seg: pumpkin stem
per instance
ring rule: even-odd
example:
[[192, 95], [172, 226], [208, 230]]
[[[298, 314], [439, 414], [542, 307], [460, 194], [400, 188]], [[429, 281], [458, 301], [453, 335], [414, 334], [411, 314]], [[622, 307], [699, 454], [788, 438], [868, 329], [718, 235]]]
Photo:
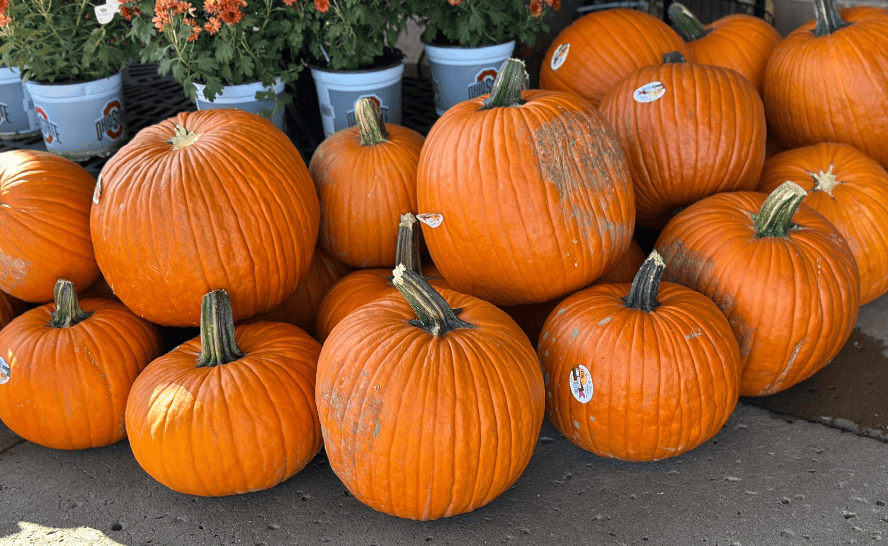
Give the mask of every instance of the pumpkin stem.
[[814, 7], [816, 26], [813, 32], [816, 37], [826, 36], [835, 32], [852, 24], [842, 18], [836, 5], [834, 0], [814, 0]]
[[687, 62], [683, 54], [677, 51], [673, 51], [667, 53], [663, 55], [663, 60], [664, 64], [679, 64]]
[[419, 274], [421, 274], [420, 238], [415, 226], [418, 221], [414, 215], [408, 212], [400, 216], [399, 226], [396, 250], [396, 264], [404, 264], [406, 268]]
[[807, 193], [802, 187], [791, 181], [787, 181], [782, 184], [769, 195], [763, 204], [760, 211], [752, 214], [757, 237], [785, 237], [787, 232], [795, 226], [791, 221], [792, 217], [802, 200], [806, 197]]
[[670, 18], [674, 24], [673, 26], [678, 34], [682, 37], [685, 42], [690, 42], [702, 38], [709, 32], [701, 21], [686, 7], [682, 3], [674, 2], [669, 5], [668, 12]]
[[822, 169], [816, 174], [812, 172], [807, 173], [813, 178], [815, 184], [813, 190], [826, 192], [830, 197], [834, 197], [832, 191], [840, 183], [833, 172], [834, 165], [831, 164], [827, 172], [822, 171]]
[[520, 106], [524, 102], [521, 98], [521, 92], [524, 87], [526, 76], [525, 64], [522, 60], [511, 58], [505, 61], [494, 81], [490, 96], [484, 100], [482, 109], [491, 109], [497, 107], [513, 107]]
[[654, 249], [644, 262], [634, 278], [630, 292], [623, 300], [627, 307], [650, 312], [660, 305], [656, 298], [665, 269], [665, 264], [660, 254]]
[[376, 102], [367, 97], [362, 97], [356, 103], [355, 110], [355, 114], [360, 131], [360, 144], [363, 146], [370, 146], [386, 142], [388, 141], [388, 133], [381, 116], [381, 112]]
[[393, 284], [406, 299], [419, 319], [407, 321], [412, 325], [423, 329], [435, 336], [442, 336], [451, 331], [461, 328], [475, 328], [475, 326], [458, 318], [461, 309], [452, 309], [438, 292], [427, 282], [423, 276], [406, 268], [403, 264], [399, 264], [393, 271]]
[[235, 340], [235, 331], [230, 300], [226, 290], [219, 289], [210, 292], [203, 296], [200, 323], [201, 352], [198, 362], [197, 367], [215, 366], [230, 363], [246, 355], [239, 350]]
[[58, 328], [66, 328], [74, 326], [90, 317], [93, 313], [83, 311], [80, 306], [78, 298], [72, 282], [65, 279], [59, 279], [55, 285], [54, 290], [54, 299], [56, 310], [51, 313], [52, 318], [47, 327]]
[[180, 149], [194, 144], [199, 138], [200, 134], [187, 130], [182, 124], [177, 124], [174, 131], [174, 136], [166, 142], [174, 147], [172, 149]]

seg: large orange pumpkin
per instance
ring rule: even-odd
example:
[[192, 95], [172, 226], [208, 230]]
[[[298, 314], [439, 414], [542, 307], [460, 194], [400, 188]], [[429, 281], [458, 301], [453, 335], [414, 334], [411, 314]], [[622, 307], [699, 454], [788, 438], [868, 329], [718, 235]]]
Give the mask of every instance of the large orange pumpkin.
[[669, 5], [669, 15], [677, 31], [688, 44], [689, 54], [695, 63], [720, 66], [734, 70], [749, 80], [761, 96], [765, 68], [772, 52], [778, 42], [782, 39], [780, 33], [770, 24], [761, 18], [746, 14], [731, 14], [720, 18], [707, 25], [703, 25], [691, 11], [677, 1]]
[[659, 228], [680, 208], [718, 192], [752, 190], [758, 181], [765, 156], [766, 124], [762, 102], [752, 83], [728, 68], [687, 62], [678, 54], [670, 54], [662, 65], [640, 68], [624, 78], [610, 89], [601, 101], [601, 112], [616, 134], [626, 154], [634, 185], [638, 225]]
[[493, 93], [455, 105], [433, 124], [421, 153], [416, 186], [420, 212], [440, 215], [437, 228], [423, 223], [423, 234], [433, 261], [453, 288], [501, 305], [548, 301], [589, 285], [616, 265], [632, 240], [636, 206], [625, 158], [611, 128], [586, 100], [567, 92], [532, 90], [521, 91], [524, 80], [523, 62], [512, 59], [505, 63], [495, 81]]
[[267, 489], [287, 479], [303, 468], [320, 451], [322, 440], [314, 398], [316, 370], [320, 344], [296, 326], [280, 322], [260, 322], [234, 327], [229, 299], [224, 289], [207, 293], [203, 301], [200, 335], [150, 363], [133, 385], [126, 408], [126, 427], [134, 457], [146, 472], [165, 486], [182, 493], [203, 496], [221, 496]]
[[27, 440], [50, 448], [70, 450], [98, 447], [114, 443], [126, 437], [125, 408], [132, 384], [143, 368], [163, 351], [162, 339], [156, 326], [138, 317], [117, 300], [87, 298], [79, 301], [70, 281], [58, 280], [54, 302], [26, 311], [0, 331], [0, 417], [9, 429]]
[[436, 291], [402, 264], [395, 272], [394, 283], [404, 293], [385, 296], [354, 311], [335, 328], [323, 346], [318, 365], [317, 402], [327, 456], [333, 470], [355, 497], [380, 512], [411, 519], [430, 520], [469, 512], [494, 500], [518, 479], [532, 456], [544, 415], [543, 382], [539, 362], [527, 337], [503, 311], [480, 299], [449, 290]]
[[888, 9], [852, 8], [837, 10], [833, 0], [815, 0], [815, 19], [796, 29], [777, 45], [767, 65], [764, 81], [764, 101], [769, 125], [783, 150], [825, 142], [841, 142], [855, 146], [888, 169], [888, 87]]
[[356, 268], [371, 268], [396, 265], [394, 261], [398, 231], [391, 219], [409, 212], [416, 213], [416, 171], [424, 136], [413, 130], [396, 124], [386, 124], [381, 120], [378, 107], [369, 98], [362, 98], [355, 104], [358, 126], [341, 130], [325, 139], [313, 154], [309, 169], [317, 188], [321, 209], [318, 246], [339, 261]]
[[860, 282], [854, 257], [848, 244], [836, 228], [820, 214], [801, 202], [807, 192], [790, 180], [770, 194], [755, 192], [722, 193], [705, 198], [680, 212], [665, 227], [654, 246], [666, 263], [666, 280], [687, 286], [711, 298], [728, 318], [740, 347], [743, 365], [740, 393], [745, 396], [769, 395], [788, 388], [809, 377], [824, 366], [838, 353], [849, 337], [859, 314]]
[[69, 279], [77, 290], [84, 290], [95, 281], [99, 273], [90, 236], [90, 206], [96, 180], [90, 173], [73, 161], [48, 152], [36, 150], [12, 150], [0, 153], [0, 290], [26, 302], [41, 303], [52, 301], [55, 284], [59, 278]]
[[661, 281], [665, 264], [655, 250], [643, 264], [632, 284], [600, 284], [580, 291], [563, 300], [544, 323], [537, 350], [544, 371], [547, 414], [551, 422], [572, 442], [599, 455], [633, 461], [651, 461], [679, 455], [712, 438], [720, 430], [736, 406], [739, 396], [741, 355], [727, 319], [710, 298], [683, 286]]
[[597, 106], [608, 89], [629, 73], [644, 66], [660, 64], [665, 53], [678, 50], [687, 56], [687, 47], [681, 37], [664, 22], [647, 13], [632, 9], [616, 8], [592, 12], [580, 18], [559, 33], [547, 50], [540, 71], [540, 88], [569, 92], [582, 96]]
[[861, 287], [861, 305], [870, 302], [888, 292], [888, 173], [875, 161], [852, 146], [839, 143], [821, 143], [815, 145], [784, 151], [766, 160], [757, 190], [770, 193], [787, 180], [795, 182], [809, 193], [803, 202], [819, 212], [842, 233], [853, 253], [859, 270]]
[[102, 170], [91, 215], [92, 237], [101, 271], [117, 297], [133, 311], [155, 323], [170, 326], [197, 326], [202, 295], [214, 289], [225, 289], [232, 295], [234, 319], [240, 321], [270, 310], [295, 291], [308, 267], [315, 247], [319, 218], [319, 205], [313, 183], [302, 158], [288, 137], [270, 122], [257, 115], [231, 108], [186, 112], [142, 130], [110, 159]]

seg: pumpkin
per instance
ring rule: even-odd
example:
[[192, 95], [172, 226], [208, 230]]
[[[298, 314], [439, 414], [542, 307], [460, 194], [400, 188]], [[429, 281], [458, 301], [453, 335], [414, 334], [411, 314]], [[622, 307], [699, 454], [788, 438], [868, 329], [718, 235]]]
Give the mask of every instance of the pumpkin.
[[336, 326], [322, 348], [318, 363], [317, 404], [327, 456], [332, 469], [356, 498], [376, 510], [406, 519], [432, 520], [468, 512], [493, 501], [519, 478], [534, 451], [544, 416], [543, 383], [539, 363], [527, 337], [505, 313], [486, 301], [446, 289], [436, 292], [419, 275], [400, 264], [394, 273], [394, 284], [403, 294], [387, 295], [354, 311]]
[[234, 327], [229, 296], [223, 289], [207, 293], [202, 302], [200, 335], [151, 362], [134, 383], [126, 409], [126, 426], [133, 454], [143, 469], [157, 481], [178, 492], [202, 496], [223, 496], [267, 489], [295, 475], [319, 452], [322, 442], [314, 398], [317, 360], [320, 344], [293, 324], [278, 322], [260, 322]]
[[282, 303], [267, 313], [251, 318], [250, 322], [266, 321], [281, 322], [287, 322], [299, 327], [313, 336], [315, 331], [315, 322], [318, 311], [324, 298], [331, 288], [342, 278], [351, 272], [352, 268], [335, 260], [322, 250], [318, 248], [315, 252], [306, 275], [300, 283], [295, 293], [284, 299]]
[[630, 243], [629, 247], [615, 267], [603, 276], [596, 280], [594, 284], [603, 284], [630, 283], [633, 281], [646, 258], [643, 250], [640, 244], [634, 238]]
[[739, 399], [741, 360], [739, 347], [726, 317], [709, 298], [684, 286], [661, 281], [665, 265], [656, 250], [645, 261], [632, 283], [601, 284], [579, 291], [560, 303], [544, 324], [537, 351], [545, 374], [547, 415], [554, 426], [573, 443], [598, 455], [630, 461], [654, 461], [683, 454], [715, 436], [733, 411]]
[[[331, 287], [321, 301], [316, 314], [314, 331], [317, 339], [323, 344], [336, 324], [356, 309], [367, 303], [389, 294], [394, 294], [398, 291], [392, 283], [391, 270], [377, 268], [357, 270], [345, 275]], [[420, 248], [421, 232], [416, 230], [417, 219], [411, 212], [401, 215], [398, 225], [399, 232], [395, 260], [399, 264], [405, 264], [407, 268], [426, 276], [436, 288], [450, 288], [433, 265], [421, 266]]]
[[857, 267], [850, 247], [838, 230], [821, 215], [802, 201], [807, 192], [790, 180], [769, 194], [754, 192], [735, 192], [712, 195], [679, 212], [666, 226], [655, 244], [666, 265], [665, 280], [689, 287], [711, 298], [726, 316], [739, 343], [743, 365], [740, 389], [741, 396], [762, 396], [782, 391], [809, 377], [825, 366], [840, 350], [851, 334], [859, 312], [860, 282]]
[[100, 274], [90, 237], [90, 207], [96, 180], [90, 173], [73, 161], [45, 151], [35, 150], [10, 150], [0, 153], [0, 290], [22, 301], [42, 304], [52, 301], [56, 282], [60, 278], [70, 279], [76, 290], [87, 289]]
[[525, 75], [523, 62], [513, 59], [505, 62], [493, 84], [493, 93], [456, 104], [434, 123], [422, 148], [417, 178], [418, 206], [423, 213], [438, 215], [439, 223], [421, 225], [432, 260], [453, 288], [502, 306], [553, 300], [590, 284], [615, 266], [632, 240], [635, 217], [634, 195], [625, 158], [611, 128], [587, 101], [575, 95], [558, 91], [522, 90]]
[[156, 326], [138, 317], [118, 301], [95, 298], [79, 300], [71, 282], [60, 278], [56, 285], [54, 302], [37, 307], [19, 316], [0, 331], [0, 418], [10, 430], [29, 441], [50, 448], [68, 450], [92, 448], [113, 444], [126, 437], [125, 408], [132, 384], [147, 364], [162, 353], [162, 339]]
[[808, 192], [803, 202], [812, 207], [836, 227], [848, 243], [857, 263], [861, 286], [860, 292], [861, 304], [869, 303], [888, 292], [888, 173], [877, 162], [850, 145], [838, 143], [821, 143], [779, 153], [766, 161], [757, 190], [768, 194], [787, 180], [792, 180]]
[[591, 12], [578, 19], [561, 31], [549, 46], [543, 59], [539, 77], [541, 89], [570, 92], [582, 96], [597, 106], [605, 93], [618, 81], [633, 71], [644, 66], [660, 64], [664, 54], [671, 51], [679, 51], [687, 56], [688, 49], [681, 37], [663, 21], [645, 12], [632, 9], [617, 8]]
[[694, 14], [683, 5], [677, 2], [669, 4], [668, 12], [677, 32], [688, 44], [689, 55], [695, 63], [720, 66], [734, 70], [749, 80], [761, 96], [765, 68], [773, 50], [782, 37], [774, 27], [761, 18], [746, 14], [731, 14], [720, 18], [705, 26]]
[[312, 157], [309, 169], [316, 186], [321, 208], [318, 246], [336, 259], [352, 267], [363, 268], [393, 267], [398, 230], [391, 220], [406, 212], [416, 213], [416, 171], [424, 136], [413, 130], [399, 125], [383, 123], [378, 105], [369, 98], [361, 98], [356, 103], [355, 110], [358, 126], [343, 129], [326, 138], [317, 148]]
[[215, 109], [183, 113], [142, 130], [109, 160], [102, 170], [91, 213], [91, 230], [97, 260], [106, 280], [118, 298], [140, 316], [165, 326], [197, 326], [202, 295], [214, 289], [225, 289], [232, 295], [234, 320], [241, 321], [270, 310], [295, 291], [308, 268], [315, 246], [319, 219], [319, 205], [313, 183], [302, 158], [288, 137], [269, 121], [257, 115], [234, 109]]
[[662, 65], [641, 68], [627, 76], [611, 88], [601, 101], [601, 112], [616, 134], [626, 155], [634, 184], [638, 225], [660, 229], [677, 210], [714, 193], [755, 189], [763, 165], [767, 130], [762, 102], [753, 85], [738, 73], [722, 67], [686, 62], [680, 54], [669, 54]]
[[888, 95], [884, 92], [888, 87], [888, 10], [871, 8], [837, 9], [833, 0], [814, 0], [815, 18], [789, 34], [774, 50], [766, 68], [764, 83], [764, 102], [769, 125], [782, 149], [789, 149], [825, 142], [842, 142], [856, 147], [888, 169]]

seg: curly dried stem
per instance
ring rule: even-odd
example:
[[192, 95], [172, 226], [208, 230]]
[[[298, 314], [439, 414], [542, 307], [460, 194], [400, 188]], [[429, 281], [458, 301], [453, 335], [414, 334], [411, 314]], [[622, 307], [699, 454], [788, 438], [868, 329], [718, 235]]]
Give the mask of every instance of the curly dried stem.
[[791, 181], [786, 181], [771, 193], [764, 202], [759, 212], [752, 214], [757, 237], [761, 238], [768, 237], [784, 237], [794, 226], [791, 220], [801, 201], [807, 196], [807, 192], [799, 185]]

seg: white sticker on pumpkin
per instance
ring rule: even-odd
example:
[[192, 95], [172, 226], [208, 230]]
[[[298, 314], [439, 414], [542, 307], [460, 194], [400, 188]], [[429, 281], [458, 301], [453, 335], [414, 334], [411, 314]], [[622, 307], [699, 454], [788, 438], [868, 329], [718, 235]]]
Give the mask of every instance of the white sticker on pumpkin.
[[584, 404], [589, 402], [593, 394], [593, 386], [590, 371], [583, 365], [579, 365], [571, 369], [568, 380], [571, 391], [576, 400]]
[[652, 102], [662, 97], [665, 93], [665, 88], [661, 82], [656, 81], [647, 84], [635, 90], [633, 94], [634, 100], [641, 103], [645, 103]]
[[444, 219], [442, 214], [438, 213], [424, 213], [416, 215], [416, 218], [421, 222], [427, 225], [432, 228], [437, 228], [442, 224]]
[[10, 367], [6, 361], [0, 356], [0, 384], [5, 384], [10, 380], [11, 372]]
[[570, 47], [570, 43], [564, 43], [559, 46], [555, 51], [550, 62], [551, 70], [557, 70], [563, 65], [566, 60]]
[[102, 5], [98, 5], [94, 7], [97, 20], [102, 25], [109, 23], [113, 19], [114, 15], [120, 12], [120, 8], [121, 6], [119, 0], [108, 0], [106, 4]]

